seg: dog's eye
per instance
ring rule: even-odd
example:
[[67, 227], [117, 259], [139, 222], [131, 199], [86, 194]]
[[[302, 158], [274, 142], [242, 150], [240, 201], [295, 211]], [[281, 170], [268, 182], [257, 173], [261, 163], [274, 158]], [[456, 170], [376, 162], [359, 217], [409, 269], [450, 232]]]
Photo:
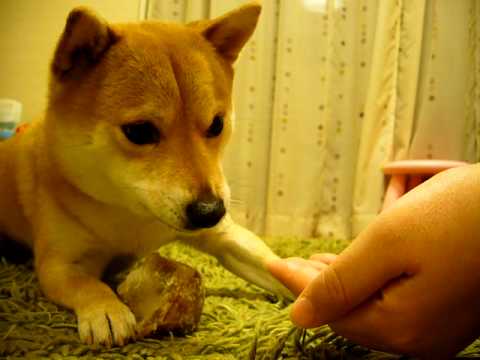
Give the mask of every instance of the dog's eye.
[[141, 145], [154, 144], [160, 142], [160, 133], [154, 124], [148, 121], [141, 121], [122, 125], [121, 129], [128, 140], [133, 143], [137, 145]]
[[216, 115], [207, 131], [207, 137], [216, 137], [220, 135], [223, 129], [224, 120], [222, 116], [218, 115]]

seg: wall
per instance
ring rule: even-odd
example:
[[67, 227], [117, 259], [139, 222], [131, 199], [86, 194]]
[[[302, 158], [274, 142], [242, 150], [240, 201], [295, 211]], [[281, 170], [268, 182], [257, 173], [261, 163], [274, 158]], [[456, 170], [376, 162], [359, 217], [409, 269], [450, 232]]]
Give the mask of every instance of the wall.
[[46, 1], [32, 0], [0, 0], [0, 98], [6, 97], [20, 100], [24, 106], [22, 120], [28, 121], [37, 116], [41, 115], [46, 103], [49, 63], [57, 40], [63, 28], [67, 14], [74, 6], [85, 5], [94, 9], [110, 21], [117, 22], [132, 21], [138, 19], [141, 0], [50, 0]]

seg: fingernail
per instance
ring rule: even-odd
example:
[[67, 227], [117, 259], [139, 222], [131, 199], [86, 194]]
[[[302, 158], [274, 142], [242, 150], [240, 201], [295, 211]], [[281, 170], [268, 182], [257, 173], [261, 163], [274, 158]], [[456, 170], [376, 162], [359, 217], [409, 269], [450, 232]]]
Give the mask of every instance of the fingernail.
[[306, 328], [311, 327], [312, 320], [314, 316], [314, 309], [312, 304], [310, 300], [306, 297], [302, 295], [293, 305], [290, 314], [291, 320], [297, 325], [301, 327]]
[[302, 268], [301, 267], [295, 260], [290, 259], [286, 259], [285, 261], [285, 265], [287, 266], [290, 271], [296, 271]]

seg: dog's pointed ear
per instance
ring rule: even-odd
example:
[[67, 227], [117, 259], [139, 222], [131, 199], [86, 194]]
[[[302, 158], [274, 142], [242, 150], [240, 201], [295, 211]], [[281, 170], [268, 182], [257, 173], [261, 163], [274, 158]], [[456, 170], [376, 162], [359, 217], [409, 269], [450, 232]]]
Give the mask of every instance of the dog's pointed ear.
[[84, 69], [98, 62], [104, 52], [116, 41], [117, 37], [113, 31], [106, 22], [89, 9], [85, 7], [76, 7], [69, 13], [63, 33], [57, 45], [51, 67], [53, 73], [60, 77], [78, 69]]
[[215, 47], [218, 53], [228, 61], [232, 63], [236, 60], [241, 50], [253, 33], [255, 29], [261, 10], [261, 6], [258, 1], [254, 1], [236, 9], [218, 18], [205, 22], [202, 31], [203, 36]]

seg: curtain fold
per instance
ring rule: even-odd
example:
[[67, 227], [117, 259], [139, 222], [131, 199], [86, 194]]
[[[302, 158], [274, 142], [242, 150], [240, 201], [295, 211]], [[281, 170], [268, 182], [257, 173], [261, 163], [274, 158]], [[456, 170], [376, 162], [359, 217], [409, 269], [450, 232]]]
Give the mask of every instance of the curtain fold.
[[[267, 210], [268, 183], [270, 164], [270, 155], [272, 123], [272, 111], [274, 104], [274, 90], [277, 55], [279, 1], [265, 1], [263, 5], [262, 14], [252, 39], [248, 42], [235, 66], [234, 101], [236, 116], [234, 134], [227, 150], [224, 162], [224, 167], [232, 192], [232, 203], [231, 212], [236, 221], [247, 226], [252, 230], [259, 233], [263, 233], [265, 229], [265, 215]], [[211, 0], [211, 17], [218, 16], [244, 3], [244, 1]]]
[[469, 42], [468, 46], [469, 50], [469, 73], [472, 74], [468, 86], [468, 92], [472, 95], [467, 97], [466, 105], [467, 119], [465, 128], [467, 140], [467, 144], [465, 152], [465, 158], [471, 162], [480, 160], [480, 2], [472, 1], [470, 5], [469, 14], [470, 14], [468, 23], [469, 29]]
[[387, 161], [407, 158], [410, 146], [410, 139], [414, 125], [414, 120], [421, 55], [426, 1], [422, 0], [379, 1], [379, 8], [373, 54], [371, 76], [368, 80], [367, 100], [365, 110], [365, 118], [362, 126], [353, 202], [352, 233], [357, 234], [377, 215], [382, 203], [384, 191], [384, 176], [381, 169]]

